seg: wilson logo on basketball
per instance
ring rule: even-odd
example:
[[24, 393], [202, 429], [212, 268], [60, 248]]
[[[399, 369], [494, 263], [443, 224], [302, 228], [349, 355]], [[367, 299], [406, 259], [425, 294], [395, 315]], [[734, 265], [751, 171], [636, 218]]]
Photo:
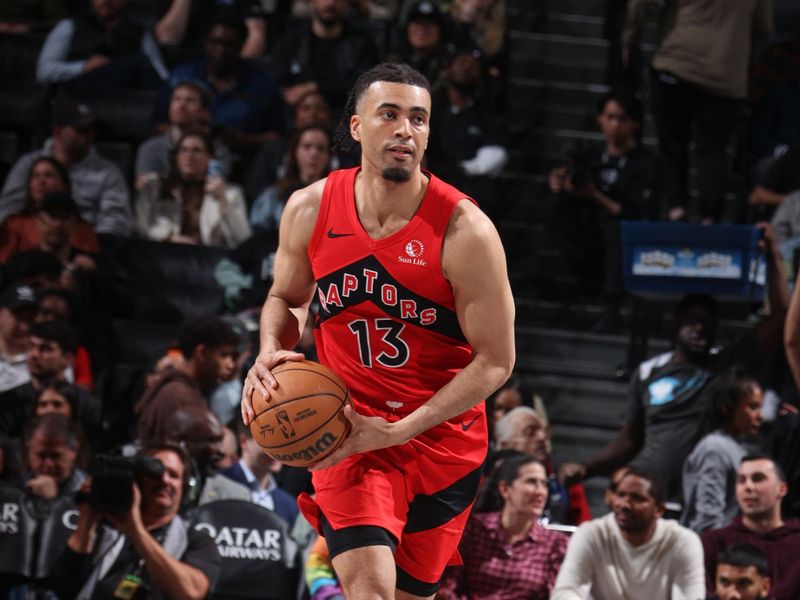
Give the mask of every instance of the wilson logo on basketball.
[[420, 266], [427, 266], [427, 261], [422, 258], [425, 249], [424, 245], [421, 241], [414, 239], [416, 240], [410, 240], [405, 246], [405, 252], [406, 256], [398, 255], [398, 262]]
[[277, 452], [272, 454], [273, 457], [286, 464], [291, 464], [298, 461], [302, 461], [307, 464], [320, 456], [324, 457], [327, 449], [331, 448], [338, 438], [329, 432], [324, 434], [321, 438], [314, 443], [303, 448], [290, 453], [283, 453]]

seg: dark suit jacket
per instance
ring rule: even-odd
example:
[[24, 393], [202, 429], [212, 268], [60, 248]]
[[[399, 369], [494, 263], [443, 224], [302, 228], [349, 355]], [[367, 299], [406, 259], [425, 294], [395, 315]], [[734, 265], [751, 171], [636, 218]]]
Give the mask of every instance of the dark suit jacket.
[[[275, 488], [270, 494], [274, 503], [274, 512], [284, 519], [291, 529], [299, 513], [299, 509], [295, 498], [279, 488]], [[252, 485], [248, 482], [239, 462], [237, 462], [229, 467], [220, 471], [220, 474], [240, 483], [252, 490]]]

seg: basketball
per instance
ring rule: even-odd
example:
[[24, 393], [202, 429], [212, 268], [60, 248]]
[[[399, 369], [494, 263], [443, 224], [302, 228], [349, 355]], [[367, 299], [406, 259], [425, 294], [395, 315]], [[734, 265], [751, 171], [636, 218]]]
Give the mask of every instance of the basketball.
[[349, 434], [351, 425], [343, 413], [344, 406], [349, 402], [349, 393], [342, 379], [327, 367], [311, 361], [284, 362], [270, 371], [278, 382], [278, 389], [270, 389], [270, 398], [266, 401], [262, 395], [254, 391], [252, 401], [255, 416], [250, 426], [254, 439], [266, 453], [281, 463], [291, 466], [310, 466], [320, 461], [335, 451]]

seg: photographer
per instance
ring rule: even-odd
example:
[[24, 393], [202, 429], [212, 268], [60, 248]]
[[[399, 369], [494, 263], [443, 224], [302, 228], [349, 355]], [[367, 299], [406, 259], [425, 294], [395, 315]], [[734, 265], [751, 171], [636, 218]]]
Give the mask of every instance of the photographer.
[[[199, 599], [207, 597], [218, 577], [221, 560], [213, 540], [205, 533], [190, 530], [187, 522], [178, 515], [184, 488], [190, 476], [188, 456], [180, 447], [168, 444], [147, 446], [131, 464], [145, 465], [138, 468], [130, 467], [130, 473], [136, 473], [129, 509], [108, 510], [114, 503], [114, 487], [109, 485], [109, 477], [95, 473], [91, 486], [84, 487], [89, 499], [80, 503], [78, 525], [52, 572], [53, 587], [60, 597], [85, 600], [115, 597], [162, 599]], [[158, 459], [161, 468], [154, 468], [153, 461], [141, 461], [142, 456]], [[111, 489], [91, 489], [92, 485]]]
[[[558, 233], [565, 248], [563, 253], [573, 259], [572, 273], [590, 281], [593, 273], [603, 273], [602, 294], [607, 313], [606, 324], [619, 319], [618, 314], [623, 298], [619, 221], [657, 219], [661, 213], [667, 185], [658, 157], [638, 144], [637, 135], [641, 122], [643, 110], [638, 99], [611, 91], [598, 102], [596, 119], [604, 139], [604, 145], [572, 153], [568, 162], [552, 170], [547, 178], [550, 195], [546, 210], [549, 223]], [[678, 212], [670, 211], [669, 218], [674, 220], [683, 216]], [[604, 255], [604, 263], [589, 260]]]

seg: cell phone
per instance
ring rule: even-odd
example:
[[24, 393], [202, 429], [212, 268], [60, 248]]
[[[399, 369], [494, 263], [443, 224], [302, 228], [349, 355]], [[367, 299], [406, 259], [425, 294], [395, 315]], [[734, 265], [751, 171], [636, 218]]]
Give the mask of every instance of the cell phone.
[[223, 169], [221, 161], [212, 158], [209, 162], [207, 170], [207, 177], [217, 176], [222, 177], [223, 175]]

